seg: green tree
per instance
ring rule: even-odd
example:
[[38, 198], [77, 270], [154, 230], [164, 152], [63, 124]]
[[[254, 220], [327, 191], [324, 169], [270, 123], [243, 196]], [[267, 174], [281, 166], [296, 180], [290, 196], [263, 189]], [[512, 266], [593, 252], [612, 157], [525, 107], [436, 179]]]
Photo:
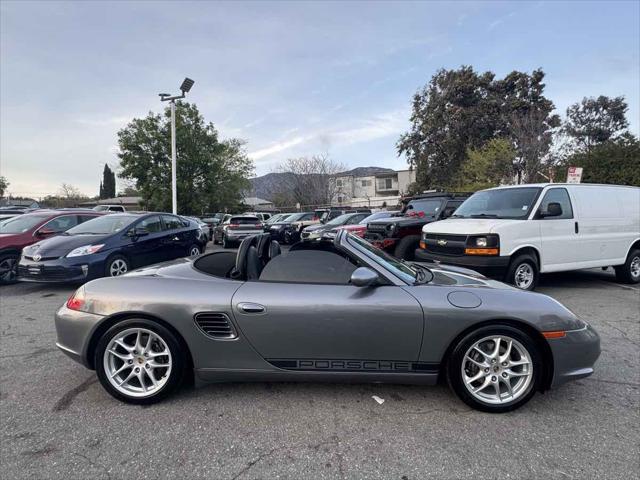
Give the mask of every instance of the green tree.
[[456, 187], [461, 191], [475, 191], [496, 186], [505, 181], [512, 180], [514, 173], [514, 165], [516, 162], [517, 153], [511, 142], [505, 139], [492, 139], [479, 149], [468, 149], [467, 156], [461, 167], [459, 178], [460, 183]]
[[492, 138], [503, 137], [512, 142], [517, 152], [516, 167], [519, 177], [524, 181], [546, 155], [549, 149], [552, 129], [559, 125], [559, 118], [551, 113], [555, 106], [544, 95], [544, 71], [535, 69], [531, 74], [514, 71], [502, 79], [496, 79], [493, 72], [477, 73], [471, 66], [464, 66], [457, 70], [439, 70], [425, 87], [414, 95], [410, 131], [401, 136], [397, 145], [399, 154], [404, 154], [411, 165], [416, 167], [418, 188], [450, 187], [459, 183], [460, 168], [467, 157], [468, 150], [480, 148]]
[[0, 197], [2, 197], [4, 196], [9, 184], [8, 180], [4, 176], [0, 176]]
[[108, 164], [104, 166], [102, 180], [100, 184], [100, 191], [99, 198], [103, 199], [107, 198], [111, 198], [115, 197], [116, 193], [115, 173], [111, 170]]
[[618, 137], [624, 133], [629, 125], [625, 115], [629, 107], [622, 96], [612, 98], [602, 95], [596, 98], [584, 98], [581, 102], [573, 104], [568, 108], [563, 130], [575, 143], [578, 149], [582, 151], [590, 152], [593, 147]]
[[561, 181], [566, 178], [567, 168], [570, 166], [583, 167], [582, 182], [640, 186], [640, 143], [638, 138], [627, 132], [615, 139], [591, 146], [590, 151], [581, 151], [568, 156], [557, 168], [556, 178]]
[[[235, 207], [241, 203], [242, 192], [249, 187], [248, 177], [253, 172], [253, 165], [244, 152], [244, 142], [238, 139], [220, 140], [217, 131], [212, 123], [207, 124], [195, 105], [185, 102], [177, 102], [176, 109], [177, 178], [178, 209], [180, 214], [199, 214]], [[135, 188], [143, 198], [144, 205], [149, 209], [170, 211], [171, 205], [170, 108], [166, 108], [163, 114], [150, 113], [147, 117], [134, 120], [118, 133], [122, 178], [135, 181]]]

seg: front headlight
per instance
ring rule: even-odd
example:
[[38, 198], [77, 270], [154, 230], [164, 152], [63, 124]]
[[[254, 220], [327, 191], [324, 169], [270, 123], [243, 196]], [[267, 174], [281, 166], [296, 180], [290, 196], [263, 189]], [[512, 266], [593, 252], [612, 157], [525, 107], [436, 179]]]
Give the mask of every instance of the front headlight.
[[486, 247], [487, 245], [487, 238], [485, 237], [479, 237], [475, 239], [476, 246], [481, 247]]
[[89, 255], [97, 252], [104, 247], [104, 244], [97, 245], [86, 245], [75, 249], [65, 256], [69, 257], [76, 257], [80, 256]]

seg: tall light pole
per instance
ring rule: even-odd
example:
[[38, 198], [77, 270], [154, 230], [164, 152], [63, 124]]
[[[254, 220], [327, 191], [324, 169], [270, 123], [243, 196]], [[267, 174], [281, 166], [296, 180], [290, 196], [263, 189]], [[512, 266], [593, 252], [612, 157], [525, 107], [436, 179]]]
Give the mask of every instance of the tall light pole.
[[185, 94], [189, 92], [194, 83], [192, 79], [186, 77], [180, 86], [181, 94], [172, 96], [172, 95], [165, 93], [159, 93], [162, 102], [166, 101], [170, 101], [171, 121], [171, 154], [172, 184], [172, 213], [177, 215], [177, 191], [176, 146], [176, 137], [175, 114], [176, 109], [175, 100], [185, 98]]

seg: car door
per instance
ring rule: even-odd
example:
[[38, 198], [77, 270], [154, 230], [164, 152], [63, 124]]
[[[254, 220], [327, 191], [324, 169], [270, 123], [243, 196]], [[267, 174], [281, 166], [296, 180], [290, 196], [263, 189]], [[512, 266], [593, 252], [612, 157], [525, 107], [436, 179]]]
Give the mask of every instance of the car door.
[[[164, 235], [162, 229], [162, 225], [159, 214], [144, 218], [133, 225], [124, 235], [126, 244], [123, 250], [132, 263], [134, 267], [139, 267], [164, 261], [162, 240]], [[134, 236], [130, 233], [135, 229], [142, 229], [146, 231], [146, 235], [140, 236]]]
[[162, 241], [163, 245], [163, 260], [168, 260], [183, 257], [187, 254], [188, 247], [187, 243], [189, 240], [188, 232], [183, 223], [179, 218], [172, 215], [162, 215], [163, 231], [163, 237]]
[[399, 286], [385, 285], [369, 288], [356, 287], [348, 283], [351, 274], [357, 266], [336, 253], [302, 250], [280, 255], [269, 262], [261, 274], [260, 281], [248, 281], [238, 289], [232, 299], [233, 312], [240, 329], [258, 352], [267, 360], [298, 359], [373, 361], [416, 361], [419, 357], [423, 328], [423, 312], [416, 299]]
[[[580, 242], [581, 240], [574, 215], [572, 204], [566, 188], [557, 187], [549, 189], [545, 192], [533, 221], [538, 223], [539, 227], [541, 244], [541, 254], [543, 271], [549, 271], [569, 269], [580, 259], [582, 246]], [[542, 216], [542, 213], [548, 211], [549, 203], [559, 203], [562, 209], [562, 214], [557, 216]]]

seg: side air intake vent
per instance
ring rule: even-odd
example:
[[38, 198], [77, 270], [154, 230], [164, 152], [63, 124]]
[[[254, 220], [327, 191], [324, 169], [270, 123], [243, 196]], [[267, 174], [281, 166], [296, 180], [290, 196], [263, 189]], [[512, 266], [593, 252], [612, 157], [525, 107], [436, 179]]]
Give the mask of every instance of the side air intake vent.
[[212, 338], [225, 340], [237, 338], [237, 333], [228, 316], [224, 313], [208, 312], [195, 314], [194, 319], [196, 324], [204, 334]]

